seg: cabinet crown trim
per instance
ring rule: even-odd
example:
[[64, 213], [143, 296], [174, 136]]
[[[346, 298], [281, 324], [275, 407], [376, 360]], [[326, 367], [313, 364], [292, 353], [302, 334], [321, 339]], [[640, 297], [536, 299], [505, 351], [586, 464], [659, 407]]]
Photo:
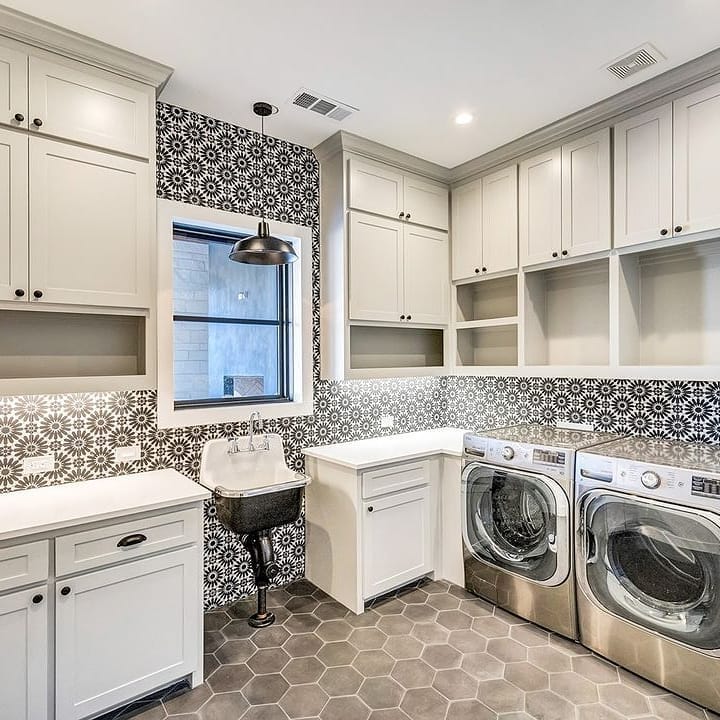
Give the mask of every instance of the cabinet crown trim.
[[0, 35], [34, 47], [70, 58], [154, 87], [157, 95], [163, 89], [173, 72], [173, 68], [125, 50], [113, 46], [21, 12], [0, 5]]

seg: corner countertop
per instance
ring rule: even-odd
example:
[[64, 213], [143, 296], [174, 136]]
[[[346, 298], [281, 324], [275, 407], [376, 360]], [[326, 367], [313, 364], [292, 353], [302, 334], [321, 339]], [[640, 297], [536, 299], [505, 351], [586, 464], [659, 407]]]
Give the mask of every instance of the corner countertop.
[[20, 538], [26, 536], [158, 509], [165, 509], [201, 501], [212, 496], [205, 488], [171, 468], [140, 473], [54, 485], [0, 494], [0, 541]]
[[440, 428], [430, 430], [391, 435], [368, 439], [307, 448], [303, 450], [303, 455], [356, 470], [360, 470], [379, 465], [441, 454], [461, 457], [465, 430], [454, 428]]

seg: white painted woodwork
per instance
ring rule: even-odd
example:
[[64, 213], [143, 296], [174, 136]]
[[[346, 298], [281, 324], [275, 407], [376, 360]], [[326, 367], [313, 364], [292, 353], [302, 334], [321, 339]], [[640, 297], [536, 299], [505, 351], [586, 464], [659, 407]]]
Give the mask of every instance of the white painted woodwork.
[[403, 183], [403, 210], [407, 221], [413, 223], [448, 231], [449, 197], [447, 187], [414, 175], [405, 175]]
[[562, 235], [561, 151], [559, 147], [519, 163], [519, 248], [520, 262], [523, 267], [551, 261], [553, 253], [561, 253]]
[[456, 356], [456, 364], [460, 366], [518, 366], [518, 326], [517, 322], [500, 322], [482, 327], [457, 329]]
[[[96, 571], [58, 582], [56, 589], [56, 720], [78, 720], [150, 691], [195, 670], [198, 646], [197, 624], [201, 611], [198, 589], [201, 580], [196, 548], [186, 548]], [[62, 587], [70, 587], [69, 595], [61, 595]]]
[[[0, 123], [17, 128], [28, 128], [28, 59], [25, 53], [0, 45]], [[23, 120], [17, 121], [16, 114], [23, 115]]]
[[[128, 560], [190, 544], [202, 534], [201, 519], [196, 510], [189, 509], [121, 523], [61, 536], [56, 539], [55, 548], [55, 558], [56, 576], [58, 577]], [[147, 539], [138, 544], [123, 547], [118, 544], [121, 539], [131, 534], [142, 534]]]
[[[48, 585], [41, 585], [0, 597], [0, 634], [2, 651], [0, 655], [0, 715], [8, 720], [45, 720], [48, 716]], [[41, 594], [42, 600], [37, 603], [33, 602], [33, 597]]]
[[[403, 263], [404, 314], [411, 317], [411, 322], [415, 324], [422, 323], [445, 324], [448, 320], [449, 290], [449, 253], [447, 233], [405, 225], [403, 237]], [[351, 293], [351, 305], [354, 298]]]
[[351, 158], [348, 160], [349, 172], [348, 184], [349, 182], [348, 204], [351, 209], [360, 210], [393, 218], [398, 218], [403, 210], [403, 174], [399, 171], [384, 165]]
[[673, 170], [674, 192], [673, 223], [682, 229], [675, 234], [693, 233], [720, 228], [720, 140], [720, 82], [673, 101], [673, 130], [674, 134], [673, 151]]
[[459, 285], [455, 288], [456, 302], [455, 320], [459, 324], [464, 324], [480, 321], [492, 321], [518, 317], [518, 277], [516, 273], [502, 277], [484, 279], [480, 281]]
[[390, 321], [397, 322], [404, 313], [403, 262], [403, 224], [397, 221], [352, 212], [349, 221], [349, 268], [348, 272], [349, 320]]
[[399, 326], [370, 326], [353, 324], [348, 328], [350, 349], [349, 366], [350, 371], [370, 372], [370, 370], [415, 369], [419, 375], [442, 370], [444, 354], [444, 329], [412, 326], [409, 322]]
[[49, 573], [49, 552], [47, 539], [34, 542], [0, 548], [0, 592], [2, 592], [27, 585], [46, 581]]
[[611, 219], [610, 132], [607, 128], [582, 138], [562, 145], [562, 250], [569, 258], [611, 249]]
[[363, 594], [367, 600], [433, 571], [432, 550], [432, 537], [430, 527], [430, 489], [426, 486], [363, 501], [362, 531], [363, 539]]
[[666, 104], [614, 125], [614, 247], [621, 247], [653, 241], [672, 234], [673, 230], [673, 135], [672, 104]]
[[[28, 298], [28, 191], [28, 141], [27, 136], [0, 128], [0, 300], [9, 300], [17, 302], [26, 302]], [[19, 299], [15, 294], [15, 290], [22, 290], [25, 294]]]
[[150, 206], [151, 198], [147, 163], [40, 138], [30, 138], [30, 296], [36, 289], [43, 292], [42, 302], [131, 307], [150, 307], [150, 295]]
[[[88, 66], [84, 68], [31, 56], [29, 60], [29, 127], [32, 133], [70, 140], [97, 147], [147, 158], [150, 154], [150, 138], [148, 121], [154, 98], [149, 88], [120, 81], [117, 77]], [[37, 117], [42, 123], [39, 128], [33, 122]]]
[[482, 227], [483, 223], [482, 206], [483, 195], [482, 178], [456, 188], [452, 192], [452, 220], [451, 235], [452, 257], [452, 280], [460, 280], [472, 277], [480, 273], [482, 265]]
[[426, 485], [429, 481], [428, 467], [425, 461], [398, 466], [384, 467], [364, 472], [362, 476], [362, 497], [366, 499], [419, 486]]
[[508, 167], [482, 178], [482, 265], [486, 273], [503, 272], [516, 269], [518, 265], [518, 172], [516, 164]]

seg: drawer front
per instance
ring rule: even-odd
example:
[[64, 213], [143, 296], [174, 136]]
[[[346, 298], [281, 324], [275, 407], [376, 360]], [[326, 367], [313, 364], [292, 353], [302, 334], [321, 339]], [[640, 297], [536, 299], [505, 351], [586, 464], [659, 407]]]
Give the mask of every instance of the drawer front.
[[56, 538], [56, 573], [58, 577], [139, 557], [198, 541], [201, 537], [202, 510], [192, 509], [145, 518], [63, 536]]
[[428, 483], [428, 463], [424, 461], [402, 464], [364, 472], [362, 476], [362, 498], [370, 498], [407, 489], [424, 485]]
[[44, 581], [48, 578], [49, 564], [49, 542], [45, 540], [0, 549], [0, 592], [30, 584]]

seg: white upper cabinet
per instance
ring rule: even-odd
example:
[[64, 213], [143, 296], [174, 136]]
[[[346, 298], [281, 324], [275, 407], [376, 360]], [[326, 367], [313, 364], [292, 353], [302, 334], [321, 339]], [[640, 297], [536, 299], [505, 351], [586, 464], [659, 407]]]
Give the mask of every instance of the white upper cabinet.
[[608, 128], [562, 146], [562, 255], [578, 256], [611, 249], [611, 213], [610, 132]]
[[452, 280], [459, 280], [471, 277], [481, 272], [482, 260], [482, 198], [482, 179], [473, 181], [452, 190]]
[[652, 241], [672, 234], [673, 221], [672, 214], [673, 180], [672, 136], [673, 132], [672, 105], [668, 104], [651, 110], [617, 124], [614, 128], [614, 246], [621, 247]]
[[153, 98], [149, 90], [120, 82], [108, 73], [77, 68], [30, 56], [29, 61], [29, 127], [33, 133], [61, 138], [132, 155], [149, 157], [149, 115]]
[[405, 215], [405, 220], [417, 224], [444, 230], [448, 230], [448, 188], [416, 176], [405, 175], [404, 178], [403, 207]]
[[404, 229], [403, 245], [404, 291], [404, 313], [408, 322], [442, 324], [447, 322], [449, 299], [449, 265], [447, 233], [426, 229], [407, 226]]
[[28, 139], [26, 135], [6, 130], [0, 128], [0, 300], [26, 301], [28, 296], [28, 198], [27, 194], [28, 174]]
[[513, 165], [482, 178], [482, 270], [489, 273], [502, 272], [516, 269], [518, 265], [518, 214], [517, 165]]
[[27, 112], [28, 104], [28, 80], [27, 55], [21, 52], [0, 46], [0, 123], [15, 127], [28, 128]]
[[448, 192], [446, 187], [415, 175], [406, 174], [387, 165], [357, 159], [353, 157], [349, 159], [349, 175], [348, 204], [350, 208], [444, 230], [448, 230]]
[[36, 301], [106, 306], [149, 307], [150, 277], [149, 249], [151, 245], [149, 235], [150, 199], [147, 163], [53, 141], [32, 137], [30, 145], [30, 301]]
[[720, 84], [715, 84], [674, 101], [674, 140], [673, 144], [674, 186], [673, 221], [675, 234], [683, 234], [715, 229], [720, 227], [720, 103]]
[[519, 171], [519, 247], [520, 261], [523, 266], [550, 261], [560, 253], [562, 242], [561, 149], [557, 148], [522, 162]]

